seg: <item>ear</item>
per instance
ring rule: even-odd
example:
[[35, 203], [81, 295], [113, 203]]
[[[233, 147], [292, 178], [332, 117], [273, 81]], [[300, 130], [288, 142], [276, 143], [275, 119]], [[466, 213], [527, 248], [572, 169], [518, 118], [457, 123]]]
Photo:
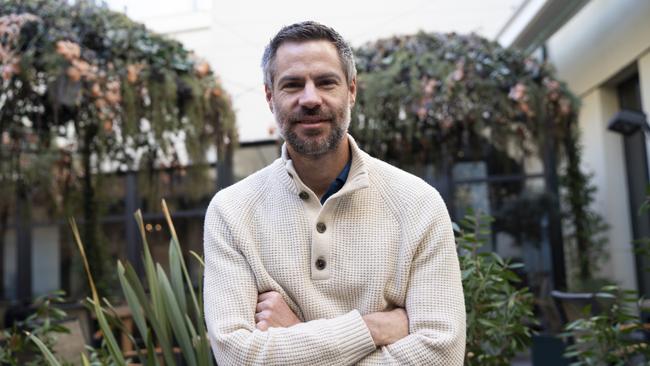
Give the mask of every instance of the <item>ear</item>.
[[268, 104], [269, 108], [272, 113], [274, 112], [273, 107], [272, 91], [265, 83], [264, 88], [266, 100]]
[[356, 94], [357, 90], [356, 86], [357, 84], [356, 75], [350, 82], [348, 87], [350, 106], [354, 106], [356, 99]]

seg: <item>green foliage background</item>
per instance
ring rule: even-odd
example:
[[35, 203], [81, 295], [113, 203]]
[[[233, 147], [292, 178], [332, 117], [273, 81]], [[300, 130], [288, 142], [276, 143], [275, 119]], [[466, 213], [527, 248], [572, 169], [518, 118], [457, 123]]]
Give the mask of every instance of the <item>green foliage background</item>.
[[401, 167], [431, 164], [442, 174], [450, 174], [449, 168], [457, 161], [465, 159], [486, 159], [485, 143], [506, 158], [515, 151], [543, 157], [546, 142], [550, 144], [559, 158], [556, 168], [560, 177], [560, 197], [540, 197], [551, 208], [549, 203], [561, 201], [566, 246], [570, 251], [568, 268], [579, 268], [571, 273], [570, 283], [587, 283], [597, 272], [598, 265], [604, 256], [603, 232], [608, 228], [590, 206], [594, 198], [594, 189], [587, 174], [582, 171], [577, 120], [580, 102], [557, 77], [551, 66], [515, 49], [508, 49], [477, 35], [421, 33], [413, 35], [398, 36], [372, 42], [356, 50], [358, 74], [358, 90], [357, 103], [350, 129], [361, 146], [371, 154]]
[[[50, 216], [84, 215], [82, 234], [89, 248], [89, 257], [101, 288], [111, 272], [98, 222], [103, 210], [101, 173], [179, 166], [182, 162], [180, 156], [186, 149], [193, 165], [203, 163], [209, 146], [215, 146], [220, 160], [226, 159], [237, 140], [231, 101], [207, 63], [188, 51], [179, 43], [154, 33], [120, 13], [111, 11], [104, 5], [91, 0], [83, 0], [72, 3], [64, 0], [4, 0], [0, 9], [0, 64], [2, 72], [0, 95], [0, 186], [6, 199], [0, 205], [0, 219], [15, 210], [16, 198], [23, 206], [39, 194], [45, 198], [40, 202], [49, 206]], [[0, 223], [0, 229], [6, 227], [6, 221]]]

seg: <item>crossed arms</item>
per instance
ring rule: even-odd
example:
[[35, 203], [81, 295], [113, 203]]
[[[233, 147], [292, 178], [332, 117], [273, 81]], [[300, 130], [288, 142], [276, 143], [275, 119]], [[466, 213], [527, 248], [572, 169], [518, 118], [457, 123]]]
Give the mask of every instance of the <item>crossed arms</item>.
[[[217, 210], [207, 210], [205, 235], [206, 250], [205, 287], [205, 307], [206, 321], [215, 357], [219, 365], [354, 365], [404, 364], [419, 365], [462, 365], [464, 354], [465, 332], [464, 306], [452, 231], [445, 233], [447, 242], [438, 243], [439, 233], [429, 232], [422, 239], [423, 243], [415, 254], [412, 262], [404, 309], [362, 315], [357, 309], [330, 319], [319, 319], [301, 322], [285, 301], [283, 291], [258, 293], [255, 277], [245, 256], [233, 245], [235, 241], [228, 226]], [[450, 293], [445, 286], [454, 288]]]

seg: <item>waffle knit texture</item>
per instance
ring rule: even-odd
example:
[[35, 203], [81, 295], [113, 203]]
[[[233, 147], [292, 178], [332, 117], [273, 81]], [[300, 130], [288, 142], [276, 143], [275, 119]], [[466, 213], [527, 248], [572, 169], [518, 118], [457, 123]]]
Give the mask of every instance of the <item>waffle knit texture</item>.
[[[219, 365], [463, 365], [465, 345], [465, 310], [459, 266], [451, 223], [445, 204], [436, 190], [420, 179], [372, 157], [359, 149], [349, 135], [353, 163], [346, 184], [322, 205], [316, 195], [300, 180], [284, 147], [281, 157], [265, 168], [216, 194], [207, 209], [204, 231], [204, 253], [205, 257], [204, 300], [206, 322], [215, 357]], [[361, 315], [389, 309], [403, 307], [409, 317], [409, 336], [387, 346], [377, 348]], [[254, 317], [258, 294], [276, 290], [303, 323], [287, 328], [256, 329]]]

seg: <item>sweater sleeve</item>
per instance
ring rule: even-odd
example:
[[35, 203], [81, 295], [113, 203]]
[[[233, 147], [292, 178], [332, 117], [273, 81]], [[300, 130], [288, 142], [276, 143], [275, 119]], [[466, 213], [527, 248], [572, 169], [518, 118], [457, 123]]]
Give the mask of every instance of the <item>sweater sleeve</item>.
[[258, 294], [254, 276], [246, 259], [238, 249], [233, 235], [218, 209], [211, 204], [206, 215], [204, 231], [205, 270], [204, 277], [204, 298], [205, 318], [211, 344], [216, 361], [220, 365], [303, 365], [308, 364], [331, 365], [352, 365], [377, 348], [358, 310], [330, 319], [320, 319], [302, 323], [288, 328], [271, 328], [266, 331], [256, 330], [254, 316]]
[[464, 298], [454, 236], [450, 219], [443, 201], [438, 195], [433, 211], [434, 218], [422, 235], [413, 259], [405, 303], [405, 308], [409, 321], [409, 335], [393, 344], [377, 349], [362, 360], [358, 365], [440, 365], [449, 366], [462, 365], [464, 360], [466, 331]]

